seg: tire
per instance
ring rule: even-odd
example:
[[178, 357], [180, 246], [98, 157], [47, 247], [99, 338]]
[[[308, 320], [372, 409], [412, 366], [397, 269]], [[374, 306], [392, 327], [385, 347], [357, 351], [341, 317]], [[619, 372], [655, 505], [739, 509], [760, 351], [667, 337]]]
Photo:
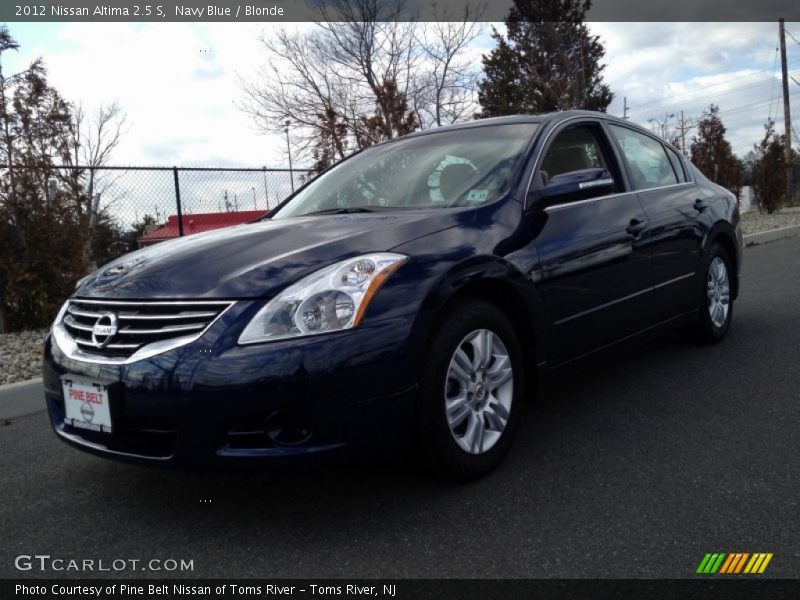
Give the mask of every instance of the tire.
[[[503, 313], [493, 304], [477, 300], [466, 300], [454, 305], [434, 335], [427, 354], [421, 378], [420, 409], [418, 413], [419, 453], [427, 466], [440, 478], [453, 481], [468, 481], [481, 477], [496, 468], [509, 450], [519, 422], [524, 396], [524, 367], [521, 348], [511, 325]], [[490, 352], [481, 349], [490, 348]]]
[[704, 257], [702, 267], [702, 278], [698, 308], [698, 316], [696, 321], [677, 330], [679, 337], [692, 343], [709, 344], [717, 343], [723, 339], [729, 330], [733, 314], [733, 301], [731, 291], [732, 271], [730, 258], [726, 250], [721, 245], [714, 243]]

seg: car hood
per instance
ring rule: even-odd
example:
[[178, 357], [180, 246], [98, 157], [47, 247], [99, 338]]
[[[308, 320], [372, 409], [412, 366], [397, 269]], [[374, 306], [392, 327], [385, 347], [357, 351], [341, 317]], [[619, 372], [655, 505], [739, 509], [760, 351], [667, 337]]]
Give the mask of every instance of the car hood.
[[333, 215], [264, 221], [197, 234], [158, 244], [129, 254], [103, 267], [86, 279], [77, 289], [75, 295], [88, 298], [157, 299], [223, 298], [236, 299], [269, 297], [305, 275], [334, 262], [361, 254], [389, 250], [395, 246], [455, 225], [466, 217], [463, 211], [445, 211], [439, 210], [402, 213]]

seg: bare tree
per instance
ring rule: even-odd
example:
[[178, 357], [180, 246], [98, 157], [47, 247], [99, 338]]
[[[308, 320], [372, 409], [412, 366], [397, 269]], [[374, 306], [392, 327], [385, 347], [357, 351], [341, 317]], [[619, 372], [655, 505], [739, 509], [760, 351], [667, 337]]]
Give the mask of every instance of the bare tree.
[[240, 78], [240, 84], [244, 93], [244, 98], [239, 107], [252, 116], [257, 126], [263, 131], [277, 133], [282, 131], [287, 119], [300, 128], [294, 140], [300, 144], [301, 153], [317, 140], [321, 132], [332, 136], [337, 156], [344, 157], [348, 141], [338, 136], [336, 127], [332, 125], [337, 119], [348, 120], [353, 100], [351, 86], [331, 66], [329, 42], [321, 32], [305, 33], [294, 33], [282, 28], [272, 38], [262, 34], [259, 39], [271, 57], [267, 65], [260, 70], [258, 81], [250, 82]]
[[71, 144], [70, 158], [74, 166], [84, 166], [88, 168], [86, 189], [90, 203], [96, 194], [102, 194], [120, 177], [109, 177], [97, 174], [97, 169], [108, 163], [126, 131], [125, 125], [127, 117], [115, 100], [108, 104], [102, 104], [91, 114], [87, 112], [81, 102], [71, 104], [73, 137]]
[[[476, 8], [467, 8], [459, 17], [463, 22], [419, 25], [408, 21], [405, 0], [309, 0], [318, 18], [313, 31], [303, 34], [282, 29], [276, 34], [259, 38], [270, 58], [253, 82], [240, 78], [243, 95], [239, 107], [251, 115], [260, 129], [275, 133], [283, 132], [287, 120], [291, 121], [298, 154], [316, 159], [315, 170], [320, 170], [354, 150], [425, 127], [462, 120], [472, 115], [469, 106], [476, 83], [468, 65], [460, 59], [466, 47], [477, 35]], [[441, 15], [450, 15], [442, 8]]]
[[360, 94], [356, 99], [364, 102], [368, 106], [371, 102], [377, 109], [375, 114], [387, 139], [391, 139], [399, 133], [396, 120], [391, 117], [397, 109], [388, 90], [392, 90], [396, 97], [407, 98], [412, 74], [419, 61], [419, 48], [415, 38], [413, 24], [403, 20], [405, 11], [405, 0], [312, 0], [311, 4], [321, 17], [317, 24], [328, 36], [328, 57], [334, 67], [338, 69], [341, 77]]
[[450, 6], [432, 2], [434, 21], [419, 28], [417, 39], [428, 67], [414, 95], [414, 109], [423, 128], [450, 124], [469, 119], [477, 106], [476, 92], [481, 71], [460, 56], [481, 32], [479, 20], [485, 11], [485, 5], [462, 5], [460, 14], [456, 14]]

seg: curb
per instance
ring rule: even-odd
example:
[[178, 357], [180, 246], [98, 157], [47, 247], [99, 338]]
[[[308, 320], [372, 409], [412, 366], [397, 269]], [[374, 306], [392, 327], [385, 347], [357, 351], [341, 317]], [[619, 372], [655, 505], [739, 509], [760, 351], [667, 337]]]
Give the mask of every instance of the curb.
[[46, 410], [42, 377], [10, 384], [0, 385], [0, 417], [8, 419], [36, 413]]
[[794, 225], [792, 226], [782, 227], [761, 232], [750, 234], [744, 236], [745, 245], [748, 246], [756, 244], [761, 244], [776, 241], [785, 238], [800, 235], [800, 225]]

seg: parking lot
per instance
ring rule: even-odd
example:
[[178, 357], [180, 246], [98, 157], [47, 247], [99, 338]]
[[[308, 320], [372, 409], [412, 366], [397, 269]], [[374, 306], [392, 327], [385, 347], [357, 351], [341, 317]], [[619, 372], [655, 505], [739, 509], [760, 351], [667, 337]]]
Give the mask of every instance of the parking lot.
[[351, 465], [328, 471], [270, 479], [261, 475], [165, 471], [114, 463], [74, 450], [55, 439], [44, 412], [12, 419], [0, 432], [0, 577], [76, 576], [80, 573], [18, 572], [13, 563], [18, 554], [47, 554], [64, 558], [193, 559], [193, 573], [146, 573], [150, 576], [233, 577], [563, 577], [672, 578], [692, 577], [705, 552], [769, 552], [775, 554], [764, 576], [800, 578], [800, 375], [800, 237], [747, 248], [740, 296], [729, 338], [715, 347], [690, 347], [667, 334], [554, 385], [547, 402], [529, 407], [512, 453], [494, 475], [466, 486], [446, 486], [419, 476], [405, 463]]

